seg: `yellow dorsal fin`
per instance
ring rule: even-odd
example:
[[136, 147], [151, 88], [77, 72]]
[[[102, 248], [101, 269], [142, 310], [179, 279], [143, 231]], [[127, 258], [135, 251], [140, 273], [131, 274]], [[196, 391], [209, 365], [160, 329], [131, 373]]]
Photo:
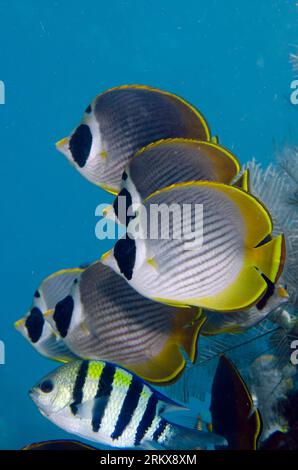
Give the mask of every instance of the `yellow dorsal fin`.
[[249, 193], [242, 190], [242, 189], [235, 187], [217, 183], [205, 183], [200, 183], [200, 184], [211, 187], [223, 193], [237, 205], [242, 215], [245, 226], [245, 246], [253, 248], [256, 246], [268, 236], [272, 233], [273, 226], [270, 214], [264, 205], [255, 197]]
[[59, 277], [63, 275], [66, 275], [75, 273], [79, 274], [85, 270], [82, 268], [70, 268], [68, 269], [62, 269], [58, 271], [53, 273], [47, 277], [43, 280], [42, 285], [46, 282], [54, 278]]
[[145, 199], [146, 202], [162, 193], [174, 191], [178, 188], [187, 190], [188, 187], [205, 187], [224, 194], [229, 199], [238, 207], [243, 219], [245, 227], [244, 246], [253, 248], [259, 244], [266, 236], [270, 235], [273, 229], [272, 221], [269, 213], [263, 204], [254, 196], [236, 187], [218, 182], [196, 181], [190, 181], [192, 182], [180, 183], [176, 183], [165, 188], [163, 188], [154, 192]]
[[217, 135], [213, 135], [215, 136], [211, 137], [211, 142], [217, 144], [219, 144], [219, 139]]
[[201, 125], [204, 132], [204, 140], [211, 140], [211, 135], [210, 130], [207, 122], [202, 113], [191, 104], [183, 98], [173, 93], [146, 85], [136, 84], [125, 84], [127, 85], [122, 85], [110, 88], [103, 92], [98, 96], [102, 96], [111, 92], [119, 90], [132, 89], [146, 90], [160, 94], [173, 100], [177, 102], [177, 104], [181, 106], [189, 109], [193, 115], [197, 118]]
[[245, 170], [243, 173], [236, 182], [235, 181], [232, 186], [237, 187], [247, 192], [249, 192], [249, 170]]
[[213, 142], [199, 142], [198, 146], [206, 157], [210, 160], [215, 171], [217, 177], [217, 181], [221, 183], [230, 184], [239, 172], [240, 170], [240, 164], [237, 157], [229, 150], [224, 147], [217, 144]]

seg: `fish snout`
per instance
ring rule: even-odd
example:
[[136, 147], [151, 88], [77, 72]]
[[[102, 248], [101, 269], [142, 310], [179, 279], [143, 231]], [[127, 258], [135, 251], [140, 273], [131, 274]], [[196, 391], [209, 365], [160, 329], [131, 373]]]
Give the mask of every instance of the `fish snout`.
[[278, 291], [279, 297], [280, 297], [285, 300], [289, 299], [289, 294], [285, 288], [281, 286], [278, 287]]
[[66, 137], [58, 141], [55, 145], [57, 150], [61, 152], [62, 153], [67, 156], [67, 155], [69, 151], [69, 137]]

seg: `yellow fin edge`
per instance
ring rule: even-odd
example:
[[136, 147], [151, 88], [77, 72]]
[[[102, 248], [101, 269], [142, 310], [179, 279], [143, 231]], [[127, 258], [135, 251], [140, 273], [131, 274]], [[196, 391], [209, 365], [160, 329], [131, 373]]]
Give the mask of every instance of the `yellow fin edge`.
[[150, 91], [162, 94], [178, 100], [187, 107], [194, 113], [201, 123], [206, 135], [206, 140], [210, 141], [211, 137], [211, 133], [207, 122], [202, 113], [187, 101], [181, 97], [173, 93], [162, 90], [157, 88], [151, 87], [147, 85], [133, 84], [129, 85], [125, 84], [127, 85], [122, 85], [110, 88], [103, 92], [98, 96], [101, 96], [110, 92], [119, 90], [124, 89], [141, 89]]

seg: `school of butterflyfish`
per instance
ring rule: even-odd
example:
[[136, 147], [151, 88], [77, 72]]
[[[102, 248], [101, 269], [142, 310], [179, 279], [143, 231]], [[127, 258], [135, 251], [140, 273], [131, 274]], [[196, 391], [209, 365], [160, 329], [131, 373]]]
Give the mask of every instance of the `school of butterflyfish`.
[[[239, 373], [227, 359], [221, 358], [212, 387], [211, 423], [187, 416], [187, 404], [174, 401], [155, 387], [169, 384], [179, 380], [187, 365], [191, 368], [200, 354], [198, 337], [226, 333], [241, 333], [261, 322], [288, 300], [287, 290], [280, 280], [285, 259], [285, 241], [283, 233], [274, 234], [271, 216], [263, 202], [250, 193], [249, 172], [242, 170], [236, 156], [213, 136], [203, 115], [185, 100], [171, 93], [141, 85], [128, 85], [111, 89], [97, 96], [87, 108], [80, 123], [69, 136], [59, 141], [55, 146], [87, 180], [116, 196], [114, 202], [107, 210], [105, 216], [124, 226], [126, 234], [115, 242], [113, 249], [94, 262], [82, 268], [63, 269], [48, 276], [37, 289], [28, 313], [15, 323], [15, 327], [41, 355], [65, 363], [39, 381], [30, 391], [30, 395], [43, 416], [70, 433], [111, 447], [178, 449], [256, 448], [260, 429], [260, 412], [253, 407], [252, 398]], [[196, 230], [202, 235], [200, 244], [190, 248], [183, 237], [173, 236], [181, 230], [182, 220], [174, 217], [169, 220], [169, 237], [136, 237], [133, 230], [137, 225], [140, 232], [154, 228], [150, 208], [162, 206], [179, 208], [201, 206], [203, 215], [196, 224]], [[187, 234], [193, 233], [194, 211], [190, 209], [183, 217], [183, 228]], [[225, 422], [226, 408], [238, 426], [233, 434]], [[171, 421], [172, 410], [181, 415], [181, 425]], [[124, 213], [121, 209], [122, 200], [132, 211]], [[224, 401], [223, 393], [226, 388], [231, 399]]]

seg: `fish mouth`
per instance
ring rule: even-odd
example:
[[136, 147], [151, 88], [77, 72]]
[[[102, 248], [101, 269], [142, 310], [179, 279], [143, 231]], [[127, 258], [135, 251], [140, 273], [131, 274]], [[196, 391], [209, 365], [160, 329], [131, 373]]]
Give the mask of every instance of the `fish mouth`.
[[33, 388], [28, 391], [29, 396], [36, 405], [37, 406], [39, 411], [43, 416], [47, 418], [49, 417], [49, 413], [47, 413], [41, 403], [40, 404], [39, 396], [35, 389]]
[[39, 408], [39, 413], [40, 411], [41, 415], [47, 418], [49, 418], [49, 414], [48, 414], [41, 408]]
[[14, 322], [14, 326], [15, 330], [16, 330], [24, 334], [26, 318], [24, 318], [24, 317]]
[[69, 138], [68, 137], [64, 137], [66, 138], [63, 138], [57, 142], [56, 143], [55, 145], [58, 150], [63, 151], [63, 150], [68, 143], [69, 142]]
[[29, 390], [28, 394], [31, 400], [38, 405], [39, 405], [38, 394], [34, 388], [33, 388]]
[[31, 399], [35, 402], [36, 401], [35, 396], [36, 398], [36, 393], [34, 389], [33, 388], [29, 390], [28, 394]]

